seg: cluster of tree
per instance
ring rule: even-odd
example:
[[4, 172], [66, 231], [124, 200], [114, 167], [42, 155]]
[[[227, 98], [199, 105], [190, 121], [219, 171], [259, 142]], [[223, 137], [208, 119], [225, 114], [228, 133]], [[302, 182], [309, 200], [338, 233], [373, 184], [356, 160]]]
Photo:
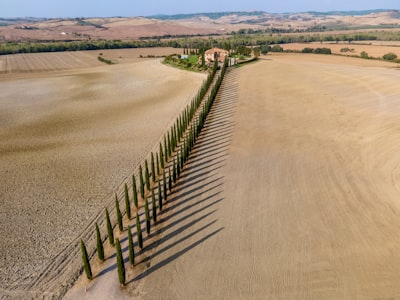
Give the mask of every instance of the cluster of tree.
[[355, 33], [345, 33], [335, 34], [331, 33], [295, 34], [268, 34], [264, 33], [250, 34], [238, 34], [214, 37], [210, 36], [204, 37], [192, 37], [165, 39], [158, 38], [134, 41], [122, 41], [118, 40], [110, 41], [75, 41], [53, 42], [26, 42], [20, 43], [12, 42], [0, 44], [0, 54], [48, 52], [111, 49], [153, 47], [168, 47], [194, 49], [198, 49], [201, 54], [202, 50], [217, 47], [229, 50], [234, 50], [241, 46], [258, 46], [265, 50], [265, 46], [290, 43], [330, 42], [349, 42], [371, 40], [384, 40], [391, 41], [400, 39], [400, 32], [396, 31], [373, 31], [375, 32]]
[[[143, 250], [144, 242], [140, 217], [140, 209], [144, 207], [145, 222], [147, 237], [151, 234], [151, 221], [157, 222], [158, 211], [162, 211], [164, 202], [172, 191], [174, 185], [179, 178], [200, 133], [203, 128], [208, 114], [212, 106], [222, 82], [228, 63], [227, 59], [220, 74], [212, 88], [211, 87], [218, 70], [218, 62], [216, 61], [212, 70], [196, 96], [187, 106], [164, 136], [159, 145], [159, 152], [150, 154], [150, 167], [147, 158], [144, 162], [144, 168], [140, 164], [138, 174], [139, 182], [136, 181], [136, 177], [132, 174], [132, 196], [130, 196], [128, 185], [124, 184], [124, 199], [126, 216], [128, 220], [132, 220], [131, 198], [135, 207], [137, 245]], [[124, 286], [126, 279], [126, 274], [123, 255], [119, 239], [114, 237], [114, 230], [107, 207], [105, 211], [107, 234], [110, 245], [115, 246], [119, 281]], [[88, 279], [93, 278], [89, 257], [85, 244], [81, 239], [81, 247], [83, 268]], [[129, 261], [132, 267], [135, 263], [135, 251], [131, 227], [127, 225], [128, 237]], [[98, 224], [96, 223], [97, 256], [100, 261], [105, 261], [103, 242]], [[124, 232], [123, 216], [117, 194], [115, 194], [115, 208], [118, 228], [120, 232]], [[209, 96], [205, 96], [210, 89]]]
[[324, 54], [332, 54], [331, 49], [329, 48], [309, 48], [308, 47], [304, 48], [301, 52], [303, 53], [307, 53]]

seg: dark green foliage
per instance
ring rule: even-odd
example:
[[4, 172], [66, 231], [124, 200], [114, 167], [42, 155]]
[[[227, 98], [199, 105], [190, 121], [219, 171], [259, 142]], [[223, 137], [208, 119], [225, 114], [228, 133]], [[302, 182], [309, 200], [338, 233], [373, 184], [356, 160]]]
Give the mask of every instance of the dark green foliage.
[[151, 153], [151, 173], [152, 181], [154, 184], [156, 180], [155, 165], [154, 156], [152, 151]]
[[100, 261], [104, 261], [105, 258], [104, 253], [104, 249], [103, 244], [101, 238], [100, 232], [97, 222], [95, 225], [96, 229], [96, 233], [97, 251], [98, 257]]
[[82, 258], [84, 270], [88, 279], [91, 280], [93, 276], [92, 277], [92, 273], [90, 263], [88, 256], [88, 254], [84, 243], [82, 239], [81, 240], [81, 246]]
[[107, 208], [105, 209], [106, 213], [106, 218], [107, 232], [110, 245], [114, 246], [114, 237], [113, 230], [110, 219], [109, 213]]
[[152, 211], [153, 221], [156, 222], [157, 222], [157, 209], [155, 197], [154, 190], [153, 188], [152, 193]]
[[119, 239], [117, 237], [116, 242], [116, 251], [117, 265], [119, 281], [121, 285], [125, 285], [126, 277], [124, 262], [122, 253]]
[[129, 260], [131, 265], [134, 266], [135, 260], [134, 246], [133, 241], [132, 234], [130, 226], [128, 226], [128, 239], [129, 247], [128, 245], [129, 251]]
[[160, 181], [158, 181], [158, 198], [159, 206], [159, 210], [162, 211], [162, 193]]
[[136, 226], [137, 234], [138, 244], [141, 249], [143, 249], [143, 241], [142, 232], [139, 216], [137, 212], [136, 214]]
[[393, 61], [397, 59], [397, 55], [391, 52], [389, 53], [388, 53], [384, 55], [383, 54], [383, 59], [389, 61]]
[[168, 188], [170, 192], [172, 189], [172, 181], [171, 170], [172, 169], [168, 168], [169, 175], [168, 180]]
[[167, 187], [166, 174], [164, 169], [163, 174], [163, 186], [164, 196], [164, 200], [167, 201]]
[[164, 152], [165, 156], [164, 160], [165, 158], [165, 163], [167, 163], [169, 155], [167, 145], [167, 140], [165, 134], [164, 137]]
[[145, 182], [147, 190], [150, 191], [150, 177], [148, 163], [146, 158], [145, 163]]
[[176, 164], [175, 157], [172, 163], [173, 165], [172, 170], [173, 168], [172, 173], [173, 184], [174, 183], [176, 182], [176, 177], [177, 179], [176, 174]]
[[162, 144], [160, 142], [159, 146], [160, 156], [160, 163], [161, 169], [164, 169], [165, 164], [164, 166], [164, 164], [165, 160], [163, 152]]
[[313, 53], [318, 54], [331, 54], [331, 49], [329, 48], [317, 48], [315, 49], [314, 49]]
[[122, 214], [120, 210], [119, 203], [117, 196], [117, 194], [115, 194], [115, 202], [117, 218], [117, 222], [120, 232], [124, 231], [123, 230]]
[[137, 193], [136, 180], [134, 175], [132, 175], [132, 183], [133, 197], [133, 201], [136, 208], [138, 208], [138, 197]]
[[129, 196], [127, 184], [125, 183], [124, 187], [125, 197], [125, 202], [126, 212], [128, 219], [131, 219], [131, 209]]
[[143, 200], [144, 198], [145, 193], [144, 190], [144, 183], [143, 172], [142, 167], [140, 164], [139, 171], [140, 189], [140, 193]]
[[172, 153], [173, 152], [172, 150], [172, 146], [170, 134], [171, 133], [167, 132], [167, 137], [168, 149], [168, 153], [170, 157]]
[[150, 219], [149, 206], [148, 201], [146, 196], [145, 201], [145, 209], [146, 225], [146, 230], [147, 234], [150, 234], [151, 226]]
[[159, 159], [159, 155], [160, 154], [156, 153], [156, 166], [157, 176], [160, 176], [160, 170]]

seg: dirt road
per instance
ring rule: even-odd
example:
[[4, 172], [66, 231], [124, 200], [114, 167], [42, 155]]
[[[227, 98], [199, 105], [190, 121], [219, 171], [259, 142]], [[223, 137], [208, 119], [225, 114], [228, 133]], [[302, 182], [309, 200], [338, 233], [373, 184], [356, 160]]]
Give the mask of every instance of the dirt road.
[[132, 281], [143, 286], [137, 294], [144, 299], [400, 299], [399, 271], [400, 267], [400, 155], [400, 106], [399, 71], [364, 60], [338, 57], [293, 55], [269, 55], [264, 60], [229, 72], [202, 141], [199, 145], [170, 205], [174, 212], [167, 222], [158, 246], [151, 258], [148, 270]]

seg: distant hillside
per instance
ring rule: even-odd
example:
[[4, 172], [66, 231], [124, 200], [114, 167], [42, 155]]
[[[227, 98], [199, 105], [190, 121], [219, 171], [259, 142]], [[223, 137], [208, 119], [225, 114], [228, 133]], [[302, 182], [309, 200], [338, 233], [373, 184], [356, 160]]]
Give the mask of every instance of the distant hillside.
[[147, 18], [155, 19], [160, 20], [180, 20], [196, 18], [202, 17], [206, 17], [215, 20], [224, 17], [235, 15], [239, 17], [246, 17], [255, 16], [262, 17], [266, 15], [278, 17], [284, 15], [295, 15], [301, 13], [306, 13], [316, 17], [331, 16], [363, 16], [375, 13], [389, 12], [394, 10], [384, 9], [377, 9], [373, 10], [349, 11], [341, 11], [319, 12], [315, 11], [292, 13], [270, 13], [261, 11], [241, 12], [223, 12], [201, 13], [185, 14], [163, 15], [156, 15], [148, 16]]
[[202, 13], [186, 14], [164, 15], [158, 15], [148, 16], [148, 18], [156, 19], [161, 20], [179, 20], [195, 18], [202, 17], [206, 17], [212, 19], [218, 19], [227, 16], [235, 15], [240, 16], [262, 16], [266, 14], [265, 12], [259, 11], [254, 11], [252, 12], [224, 12]]
[[371, 10], [351, 11], [336, 11], [324, 12], [320, 12], [310, 11], [306, 13], [309, 13], [310, 15], [317, 16], [363, 16], [371, 14], [373, 14], [385, 12], [390, 12], [394, 10], [384, 9], [376, 9], [375, 10]]

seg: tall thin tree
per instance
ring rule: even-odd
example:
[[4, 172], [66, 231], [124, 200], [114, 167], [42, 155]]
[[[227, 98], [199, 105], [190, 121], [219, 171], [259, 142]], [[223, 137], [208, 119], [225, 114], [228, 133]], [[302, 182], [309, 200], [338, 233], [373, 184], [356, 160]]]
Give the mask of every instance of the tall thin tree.
[[156, 222], [157, 222], [157, 209], [154, 190], [153, 188], [152, 193], [152, 211], [153, 221]]
[[126, 278], [126, 274], [125, 269], [123, 256], [122, 254], [120, 242], [118, 238], [116, 240], [116, 249], [117, 267], [118, 271], [119, 281], [121, 285], [125, 285]]
[[110, 219], [109, 213], [107, 208], [105, 209], [106, 213], [106, 220], [107, 232], [110, 245], [114, 246], [114, 237], [113, 230]]
[[131, 266], [134, 266], [135, 261], [135, 257], [134, 246], [133, 241], [132, 234], [130, 226], [128, 226], [128, 237], [129, 259]]
[[120, 232], [124, 231], [123, 230], [123, 227], [122, 214], [120, 210], [118, 198], [117, 199], [117, 194], [115, 194], [115, 203], [117, 218], [117, 222]]
[[82, 239], [81, 238], [80, 245], [81, 243], [81, 248], [83, 265], [86, 275], [89, 280], [91, 280], [93, 276], [92, 277], [92, 273], [89, 259], [85, 244], [84, 243]]
[[139, 169], [139, 178], [140, 190], [141, 198], [144, 199], [145, 192], [144, 191], [144, 182], [142, 166], [140, 164]]
[[97, 251], [98, 257], [100, 261], [104, 261], [105, 259], [104, 253], [104, 249], [102, 241], [100, 232], [99, 227], [96, 221], [95, 225], [96, 229], [96, 237]]
[[143, 242], [142, 231], [140, 221], [139, 215], [140, 214], [136, 213], [136, 226], [137, 234], [138, 244], [141, 249], [143, 249]]
[[125, 202], [126, 212], [128, 219], [131, 219], [131, 209], [129, 196], [127, 184], [125, 183], [124, 187], [125, 197]]
[[133, 197], [133, 201], [136, 208], [138, 208], [138, 197], [137, 193], [136, 180], [134, 175], [132, 175], [132, 183]]
[[152, 151], [151, 153], [151, 174], [152, 182], [155, 183], [156, 179], [155, 164], [154, 155]]

